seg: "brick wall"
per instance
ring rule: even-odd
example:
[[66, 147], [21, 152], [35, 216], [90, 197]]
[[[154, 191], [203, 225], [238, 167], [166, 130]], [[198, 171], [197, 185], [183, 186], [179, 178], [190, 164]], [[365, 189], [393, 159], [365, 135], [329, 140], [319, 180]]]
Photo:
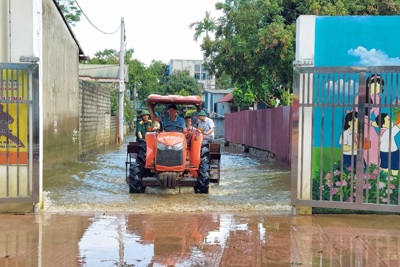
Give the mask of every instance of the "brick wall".
[[111, 117], [110, 110], [110, 91], [104, 88], [95, 83], [81, 80], [79, 82], [79, 153], [81, 157], [94, 153], [105, 148], [114, 142], [115, 138], [115, 132], [111, 132], [113, 127], [115, 131], [115, 117]]

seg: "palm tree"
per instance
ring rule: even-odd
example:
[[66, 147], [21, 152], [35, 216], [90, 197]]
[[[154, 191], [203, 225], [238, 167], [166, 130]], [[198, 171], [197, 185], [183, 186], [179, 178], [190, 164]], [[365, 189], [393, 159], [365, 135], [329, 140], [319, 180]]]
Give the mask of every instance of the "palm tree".
[[209, 32], [212, 32], [217, 29], [216, 20], [215, 18], [210, 16], [211, 14], [211, 12], [210, 11], [206, 11], [206, 14], [203, 20], [196, 22], [191, 23], [189, 26], [189, 27], [191, 30], [194, 26], [195, 28], [194, 40], [197, 41], [200, 36], [204, 33], [205, 33], [207, 38], [210, 36], [208, 36]]

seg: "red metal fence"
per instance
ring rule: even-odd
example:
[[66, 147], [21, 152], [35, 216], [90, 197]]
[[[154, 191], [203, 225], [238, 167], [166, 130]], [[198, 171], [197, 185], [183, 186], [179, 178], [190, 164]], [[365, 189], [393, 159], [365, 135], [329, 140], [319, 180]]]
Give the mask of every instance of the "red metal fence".
[[292, 107], [288, 106], [271, 109], [255, 110], [248, 110], [235, 113], [231, 113], [225, 114], [225, 140], [229, 142], [246, 145], [255, 148], [272, 152], [277, 160], [290, 163], [291, 162], [291, 158], [292, 112]]

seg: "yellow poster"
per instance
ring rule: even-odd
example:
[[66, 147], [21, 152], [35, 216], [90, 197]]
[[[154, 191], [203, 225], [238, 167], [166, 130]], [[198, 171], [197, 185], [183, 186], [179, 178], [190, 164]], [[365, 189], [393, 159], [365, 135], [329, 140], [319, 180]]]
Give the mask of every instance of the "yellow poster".
[[8, 70], [3, 69], [1, 73], [0, 104], [0, 164], [12, 165], [17, 164], [27, 164], [27, 133], [28, 129], [27, 112], [28, 89], [27, 84], [27, 75], [26, 71]]

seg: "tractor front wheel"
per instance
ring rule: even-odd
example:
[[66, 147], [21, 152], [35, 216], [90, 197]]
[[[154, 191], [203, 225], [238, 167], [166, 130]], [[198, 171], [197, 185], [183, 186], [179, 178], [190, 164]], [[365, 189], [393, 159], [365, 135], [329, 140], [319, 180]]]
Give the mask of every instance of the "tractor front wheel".
[[128, 182], [129, 188], [129, 193], [144, 193], [145, 191], [145, 187], [142, 186], [142, 184], [140, 176], [140, 168], [139, 164], [135, 164], [130, 167], [129, 172]]

